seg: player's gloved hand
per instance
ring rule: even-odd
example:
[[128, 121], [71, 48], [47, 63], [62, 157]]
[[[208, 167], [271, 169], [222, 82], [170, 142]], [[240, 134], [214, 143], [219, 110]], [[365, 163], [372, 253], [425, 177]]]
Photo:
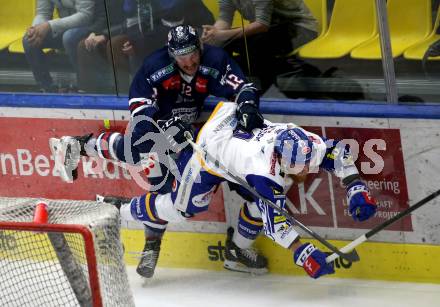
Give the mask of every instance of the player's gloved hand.
[[236, 114], [239, 124], [243, 130], [249, 132], [256, 128], [262, 128], [264, 121], [263, 117], [259, 111], [257, 105], [254, 101], [250, 100], [248, 101], [244, 101], [238, 104], [237, 111], [236, 109]]
[[190, 124], [183, 122], [181, 118], [177, 116], [175, 116], [167, 120], [158, 120], [157, 122], [158, 126], [165, 132], [163, 134], [170, 144], [173, 151], [177, 152], [185, 148], [188, 144], [186, 141], [185, 132], [189, 132], [194, 139], [194, 133]]
[[326, 263], [325, 258], [326, 260], [327, 255], [323, 252], [316, 248], [313, 244], [309, 243], [305, 243], [295, 250], [294, 255], [294, 261], [296, 265], [303, 267], [309, 276], [316, 279], [323, 275], [330, 274], [334, 274], [334, 262]]
[[349, 211], [355, 221], [363, 221], [368, 219], [374, 215], [377, 208], [377, 204], [375, 199], [371, 195], [369, 190], [365, 184], [361, 181], [355, 181], [346, 186], [346, 191], [347, 201], [349, 205]]

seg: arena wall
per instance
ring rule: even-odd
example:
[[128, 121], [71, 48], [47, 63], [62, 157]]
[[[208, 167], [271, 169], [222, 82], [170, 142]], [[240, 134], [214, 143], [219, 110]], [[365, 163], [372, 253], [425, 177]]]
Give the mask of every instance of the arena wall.
[[[289, 192], [289, 207], [298, 219], [338, 246], [342, 246], [431, 193], [439, 189], [440, 155], [440, 107], [433, 105], [386, 105], [378, 103], [346, 103], [323, 101], [291, 101], [263, 100], [260, 106], [267, 119], [276, 122], [293, 122], [327, 137], [356, 140], [359, 151], [356, 163], [363, 173], [368, 185], [379, 202], [379, 210], [374, 218], [364, 223], [354, 223], [348, 213], [344, 191], [338, 180], [326, 173], [314, 175], [302, 185], [294, 185]], [[124, 167], [114, 163], [100, 163], [91, 159], [82, 159], [80, 169], [80, 179], [74, 184], [65, 184], [59, 179], [47, 143], [49, 136], [76, 135], [108, 129], [116, 129], [123, 132], [127, 122], [126, 99], [109, 96], [92, 96], [0, 94], [0, 196], [69, 199], [93, 199], [96, 194], [135, 196], [146, 192]], [[440, 200], [435, 199], [428, 204], [378, 234], [357, 248], [361, 261], [353, 264], [338, 260], [336, 277], [432, 282], [440, 283], [440, 268], [435, 261], [440, 255]], [[222, 266], [225, 232], [228, 225], [235, 225], [240, 202], [238, 196], [223, 185], [210, 206], [209, 211], [186, 223], [170, 225], [165, 238], [159, 266], [188, 267], [220, 270]], [[265, 238], [260, 238], [256, 244], [270, 260], [270, 270], [275, 273], [288, 274], [303, 274], [302, 270], [294, 266], [289, 252], [278, 247]], [[143, 232], [138, 224], [126, 223], [123, 233], [127, 263], [137, 264], [136, 253], [143, 248]], [[0, 248], [13, 248], [12, 239], [1, 236]], [[213, 99], [208, 102], [204, 119], [217, 101]]]

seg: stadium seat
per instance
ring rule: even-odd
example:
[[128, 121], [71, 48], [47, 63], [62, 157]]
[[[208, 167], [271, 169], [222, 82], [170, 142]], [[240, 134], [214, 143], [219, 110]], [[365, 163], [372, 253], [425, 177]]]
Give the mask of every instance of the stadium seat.
[[351, 50], [366, 41], [377, 35], [377, 22], [375, 10], [375, 0], [335, 0], [329, 25], [327, 30], [324, 34], [300, 48], [299, 55], [304, 58], [339, 58], [349, 54]]
[[[327, 28], [327, 0], [304, 0], [304, 2], [309, 9], [313, 16], [314, 16], [318, 23], [318, 36], [316, 39], [320, 37], [320, 36], [324, 34]], [[298, 48], [297, 48], [288, 54], [287, 56], [290, 56], [298, 53], [299, 49], [303, 48], [302, 47], [302, 46]]]
[[31, 24], [34, 16], [35, 8], [35, 0], [22, 0], [18, 1], [10, 0], [6, 0], [1, 2], [0, 19], [0, 50], [7, 48], [10, 44], [18, 40], [20, 40], [26, 30]]
[[[406, 50], [405, 49], [404, 55], [403, 53], [404, 58], [411, 60], [422, 60], [424, 56], [425, 53], [431, 44], [439, 40], [440, 40], [440, 34], [436, 34], [436, 30], [440, 25], [440, 5], [437, 11], [437, 15], [433, 31], [423, 40], [415, 45], [412, 46]], [[439, 57], [429, 58], [430, 59], [436, 60], [440, 60], [440, 55]]]
[[[393, 57], [397, 57], [403, 54], [404, 51], [411, 46], [420, 42], [428, 36], [432, 29], [431, 6], [431, 0], [388, 0], [387, 4], [389, 28], [390, 32], [392, 52]], [[351, 51], [351, 57], [358, 59], [381, 59], [381, 50], [379, 37], [378, 36], [358, 46]]]
[[327, 0], [304, 0], [304, 2], [318, 22], [318, 37], [324, 34], [327, 29]]
[[[24, 53], [24, 49], [22, 43], [22, 41], [25, 30], [21, 33], [21, 34], [19, 38], [11, 43], [8, 47], [9, 52], [14, 53]], [[53, 17], [54, 19], [59, 17], [57, 9], [55, 9], [54, 12]], [[46, 53], [47, 53], [51, 51], [53, 49], [49, 48], [47, 48], [42, 50]], [[26, 28], [30, 26], [32, 22], [34, 14], [33, 12], [32, 18], [28, 25], [27, 24]], [[29, 0], [24, 0], [27, 1]], [[31, 0], [34, 1], [36, 0]]]

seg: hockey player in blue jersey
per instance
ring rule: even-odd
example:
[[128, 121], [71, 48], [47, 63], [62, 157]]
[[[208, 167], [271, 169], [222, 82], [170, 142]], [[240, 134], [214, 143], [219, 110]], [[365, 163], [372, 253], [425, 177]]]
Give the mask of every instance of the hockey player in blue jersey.
[[[206, 159], [197, 152], [186, 150], [181, 153], [177, 164], [182, 178], [180, 182], [176, 181], [171, 193], [161, 194], [149, 193], [122, 204], [118, 204], [122, 218], [150, 225], [184, 221], [188, 217], [207, 210], [211, 198], [217, 186], [225, 180], [236, 182], [234, 176], [238, 176], [264, 197], [284, 209], [286, 198], [286, 192], [292, 181], [298, 183], [304, 181], [308, 174], [324, 170], [330, 172], [340, 179], [345, 188], [350, 213], [355, 221], [365, 221], [376, 213], [376, 202], [361, 179], [350, 152], [349, 147], [341, 142], [326, 139], [292, 124], [275, 124], [266, 120], [263, 128], [257, 128], [250, 132], [245, 132], [237, 128], [236, 105], [232, 103], [219, 103], [208, 120], [198, 134], [196, 143], [206, 152], [217, 161]], [[231, 238], [238, 233], [240, 244], [247, 244], [246, 240], [253, 241], [262, 228], [266, 235], [280, 245], [292, 251], [295, 264], [303, 267], [307, 274], [314, 278], [334, 273], [333, 265], [325, 262], [326, 255], [310, 243], [300, 241], [299, 236], [288, 220], [261, 199], [254, 199], [254, 206], [242, 208], [237, 233], [229, 232], [226, 247], [226, 258], [225, 267], [236, 265], [237, 261], [229, 263], [229, 259], [244, 257], [243, 253], [249, 250], [237, 247], [236, 242], [231, 242]], [[227, 170], [218, 165], [226, 166]]]
[[[257, 90], [252, 84], [247, 82], [243, 73], [236, 63], [220, 48], [201, 44], [200, 39], [194, 28], [188, 25], [173, 27], [169, 32], [167, 45], [147, 57], [132, 82], [129, 95], [129, 105], [132, 129], [124, 135], [114, 132], [104, 132], [95, 137], [90, 136], [53, 138], [50, 141], [50, 147], [59, 167], [62, 179], [71, 183], [77, 176], [77, 166], [81, 155], [115, 160], [137, 165], [154, 165], [147, 170], [151, 174], [160, 174], [159, 177], [149, 177], [150, 191], [165, 193], [171, 191], [171, 184], [176, 174], [172, 172], [174, 161], [168, 158], [181, 149], [178, 145], [184, 141], [184, 132], [190, 129], [190, 125], [200, 116], [206, 96], [213, 95], [237, 102], [237, 119], [242, 129], [248, 131], [262, 126], [263, 118], [258, 110], [259, 98]], [[152, 275], [159, 251], [161, 239], [167, 223], [150, 225], [145, 224], [147, 241], [137, 270], [139, 274], [148, 277]], [[257, 265], [260, 269], [265, 269], [267, 261], [260, 256]], [[159, 157], [150, 154], [157, 151], [168, 153]], [[153, 138], [145, 140], [147, 135], [153, 135]], [[153, 256], [154, 262], [150, 261]]]

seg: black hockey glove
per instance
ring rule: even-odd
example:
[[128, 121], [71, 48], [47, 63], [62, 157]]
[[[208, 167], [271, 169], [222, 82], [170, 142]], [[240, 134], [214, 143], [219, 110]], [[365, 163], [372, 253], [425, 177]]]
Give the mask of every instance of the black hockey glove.
[[263, 117], [259, 111], [257, 106], [254, 101], [245, 101], [238, 104], [236, 114], [240, 127], [247, 132], [251, 132], [255, 128], [262, 128], [264, 120]]
[[170, 144], [171, 148], [174, 152], [178, 152], [184, 149], [188, 144], [186, 141], [185, 132], [189, 131], [194, 138], [194, 133], [190, 124], [183, 122], [180, 117], [174, 116], [167, 120], [158, 120], [157, 123], [158, 125], [163, 131], [164, 136]]

